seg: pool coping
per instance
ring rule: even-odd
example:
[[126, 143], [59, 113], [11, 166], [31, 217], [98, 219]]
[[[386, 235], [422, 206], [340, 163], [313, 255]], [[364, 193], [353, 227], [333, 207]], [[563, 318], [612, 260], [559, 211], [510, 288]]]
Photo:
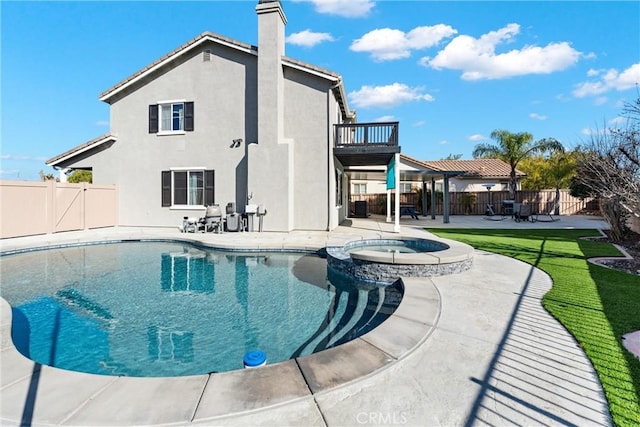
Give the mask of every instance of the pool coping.
[[[257, 368], [183, 377], [140, 378], [136, 377], [114, 377], [68, 371], [38, 364], [21, 355], [14, 347], [11, 337], [11, 308], [3, 298], [0, 302], [0, 334], [2, 365], [0, 369], [0, 390], [2, 394], [2, 421], [21, 423], [34, 385], [38, 390], [38, 409], [34, 414], [34, 424], [179, 424], [204, 422], [271, 408], [287, 403], [310, 398], [377, 374], [407, 357], [430, 336], [440, 317], [441, 303], [439, 291], [429, 279], [402, 278], [404, 293], [401, 303], [392, 315], [374, 330], [350, 342], [310, 355]], [[318, 251], [317, 245], [268, 242], [249, 249], [235, 243], [209, 242], [197, 235], [163, 238], [110, 238], [98, 240], [58, 242], [59, 247], [127, 241], [151, 241], [166, 240], [191, 243], [215, 249], [251, 252], [260, 251]], [[50, 246], [35, 248], [24, 247], [23, 250], [40, 250]], [[359, 240], [351, 236], [342, 240]], [[1, 254], [16, 253], [9, 250]]]

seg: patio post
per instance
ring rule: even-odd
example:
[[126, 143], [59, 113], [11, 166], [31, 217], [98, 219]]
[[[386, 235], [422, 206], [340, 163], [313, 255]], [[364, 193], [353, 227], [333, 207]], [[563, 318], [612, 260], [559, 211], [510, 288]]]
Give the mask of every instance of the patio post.
[[395, 153], [395, 170], [394, 168], [395, 176], [395, 217], [394, 232], [399, 233], [400, 231], [400, 195], [399, 191], [400, 185], [400, 153]]
[[386, 206], [386, 222], [391, 222], [391, 190], [389, 189], [387, 189]]
[[436, 212], [435, 214], [436, 206], [436, 202], [435, 195], [436, 197], [435, 182], [435, 177], [432, 177], [431, 180], [431, 219], [436, 219]]
[[443, 223], [449, 223], [449, 177], [446, 173], [444, 176], [444, 187], [443, 208]]
[[423, 177], [422, 184], [422, 205], [421, 207], [422, 211], [422, 215], [426, 217], [427, 213], [427, 185]]

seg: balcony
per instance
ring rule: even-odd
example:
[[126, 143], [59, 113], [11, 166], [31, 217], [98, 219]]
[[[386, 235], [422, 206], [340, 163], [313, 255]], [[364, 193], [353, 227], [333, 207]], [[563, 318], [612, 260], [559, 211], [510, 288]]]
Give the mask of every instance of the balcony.
[[399, 122], [386, 122], [382, 123], [360, 123], [340, 124], [334, 125], [334, 153], [340, 162], [345, 166], [387, 165], [395, 153], [400, 153], [400, 147], [398, 144], [398, 130]]

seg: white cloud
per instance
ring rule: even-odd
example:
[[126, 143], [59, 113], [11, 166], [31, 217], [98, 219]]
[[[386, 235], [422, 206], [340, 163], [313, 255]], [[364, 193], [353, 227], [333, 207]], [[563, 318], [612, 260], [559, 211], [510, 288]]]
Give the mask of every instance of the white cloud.
[[0, 154], [0, 159], [4, 160], [31, 161], [36, 161], [40, 162], [48, 160], [47, 159], [47, 158], [40, 156], [20, 155], [19, 153], [18, 155], [12, 154], [2, 154], [1, 156]]
[[330, 33], [326, 33], [314, 32], [309, 29], [307, 29], [300, 32], [291, 34], [286, 38], [286, 42], [291, 44], [309, 48], [313, 47], [318, 44], [327, 41], [331, 42], [335, 40]]
[[439, 24], [432, 26], [425, 26], [417, 27], [407, 33], [397, 29], [385, 28], [372, 30], [353, 42], [349, 49], [356, 52], [368, 52], [375, 61], [386, 61], [410, 57], [412, 50], [419, 50], [435, 46], [443, 39], [457, 33], [457, 31], [448, 25]]
[[15, 175], [17, 174], [19, 176], [20, 169], [1, 169], [0, 171], [0, 175], [4, 176], [11, 175]]
[[530, 112], [529, 117], [536, 120], [546, 120], [548, 117], [546, 115], [542, 115], [537, 113], [531, 113]]
[[615, 118], [610, 120], [609, 121], [608, 123], [616, 126], [621, 124], [626, 123], [627, 119], [623, 117], [619, 116]]
[[581, 134], [589, 136], [596, 135], [601, 135], [608, 134], [609, 130], [605, 128], [584, 128], [581, 130]]
[[295, 2], [311, 2], [314, 6], [317, 13], [335, 15], [350, 18], [367, 16], [375, 5], [375, 2], [371, 0], [292, 0]]
[[530, 74], [546, 74], [563, 70], [576, 63], [583, 54], [572, 48], [568, 42], [551, 43], [543, 47], [532, 45], [526, 45], [520, 49], [514, 49], [504, 53], [496, 53], [496, 49], [500, 44], [513, 42], [521, 30], [518, 24], [512, 23], [496, 31], [492, 31], [477, 38], [466, 35], [457, 36], [442, 50], [433, 58], [422, 58], [421, 64], [437, 69], [454, 69], [462, 71], [463, 80], [498, 79]]
[[422, 87], [411, 87], [397, 82], [390, 85], [382, 86], [363, 86], [358, 90], [349, 93], [350, 102], [357, 107], [388, 108], [395, 107], [401, 104], [413, 101], [432, 101], [435, 99], [429, 94], [424, 92]]
[[594, 104], [597, 105], [601, 105], [605, 104], [608, 100], [609, 99], [605, 96], [599, 96], [601, 97], [597, 97], [594, 101]]
[[426, 123], [426, 121], [424, 120], [420, 120], [412, 124], [413, 127], [421, 127], [425, 125]]
[[109, 121], [103, 120], [99, 120], [94, 123], [96, 124], [94, 125], [103, 127], [105, 126], [109, 126]]
[[612, 90], [622, 91], [633, 88], [640, 83], [640, 63], [636, 63], [621, 72], [613, 68], [606, 70], [589, 70], [586, 76], [596, 78], [596, 80], [589, 81], [577, 84], [573, 92], [574, 96], [580, 98], [588, 96], [594, 96], [602, 94]]
[[469, 137], [468, 139], [472, 141], [476, 141], [487, 140], [488, 138], [480, 134], [474, 134], [470, 136]]
[[446, 140], [442, 140], [437, 143], [440, 145], [446, 145], [450, 143]]
[[374, 122], [388, 122], [397, 121], [394, 115], [385, 115], [374, 119]]

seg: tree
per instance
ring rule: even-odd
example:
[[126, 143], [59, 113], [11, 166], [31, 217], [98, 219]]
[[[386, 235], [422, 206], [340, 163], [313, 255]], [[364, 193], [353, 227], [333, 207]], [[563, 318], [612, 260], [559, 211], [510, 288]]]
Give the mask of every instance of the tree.
[[534, 142], [531, 134], [526, 132], [514, 133], [504, 130], [494, 130], [491, 134], [491, 138], [497, 140], [497, 145], [485, 143], [477, 144], [473, 151], [473, 158], [496, 158], [504, 161], [509, 164], [511, 169], [510, 174], [509, 192], [511, 199], [515, 200], [517, 188], [516, 171], [519, 162], [526, 158], [542, 153], [553, 151], [564, 151], [562, 144], [553, 138], [544, 139]]
[[560, 189], [569, 187], [572, 179], [576, 174], [576, 166], [578, 157], [578, 153], [574, 152], [556, 152], [549, 158], [548, 163], [551, 180], [556, 190], [554, 208], [554, 215], [560, 215], [559, 209]]
[[560, 189], [571, 187], [572, 178], [575, 176], [578, 153], [574, 151], [569, 152], [554, 152], [549, 157], [541, 156], [536, 156], [523, 159], [520, 164], [519, 169], [528, 175], [522, 180], [522, 189], [530, 189], [537, 190], [554, 188], [556, 192], [554, 205], [555, 207], [554, 215], [559, 215], [559, 207]]
[[533, 156], [523, 159], [519, 164], [518, 169], [525, 173], [526, 177], [521, 181], [522, 189], [527, 190], [539, 190], [553, 188], [549, 177], [547, 159], [543, 156]]
[[50, 181], [48, 180], [58, 181], [59, 179], [60, 178], [56, 178], [53, 173], [45, 173], [42, 169], [41, 171], [40, 169], [39, 174], [41, 181]]
[[593, 133], [587, 143], [580, 147], [581, 154], [578, 160], [578, 171], [574, 185], [574, 191], [580, 190], [599, 199], [603, 216], [610, 226], [612, 239], [619, 241], [627, 234], [628, 228], [627, 219], [631, 216], [640, 217], [640, 97], [633, 103], [626, 103], [622, 113], [627, 119], [626, 127], [602, 131]]
[[68, 176], [67, 182], [72, 183], [79, 183], [83, 182], [92, 183], [92, 171], [78, 169], [73, 171], [69, 177]]
[[448, 156], [440, 160], [459, 160], [461, 159], [463, 155], [461, 154], [449, 154]]

